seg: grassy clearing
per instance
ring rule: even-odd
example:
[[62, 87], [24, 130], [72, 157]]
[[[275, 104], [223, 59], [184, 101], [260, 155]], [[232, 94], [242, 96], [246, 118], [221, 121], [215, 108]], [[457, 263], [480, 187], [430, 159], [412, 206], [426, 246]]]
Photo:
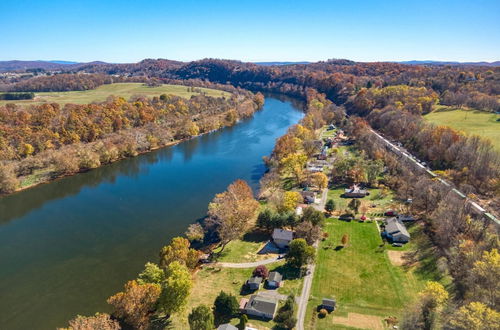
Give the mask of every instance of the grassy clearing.
[[425, 119], [437, 125], [449, 126], [469, 134], [475, 134], [491, 140], [495, 148], [500, 152], [500, 121], [496, 121], [500, 116], [493, 113], [481, 111], [473, 109], [460, 109], [444, 106], [439, 106], [436, 110], [424, 116]]
[[[338, 310], [334, 312], [334, 316], [348, 317], [350, 313], [355, 313], [378, 316], [382, 318], [393, 315], [398, 317], [403, 309], [423, 287], [427, 279], [438, 279], [432, 248], [428, 245], [427, 255], [417, 262], [409, 262], [403, 266], [395, 266], [391, 264], [387, 254], [386, 248], [381, 246], [382, 242], [375, 223], [344, 222], [337, 220], [329, 220], [325, 228], [329, 235], [327, 240], [321, 242], [318, 250], [317, 263], [306, 320], [306, 327], [313, 329], [335, 329], [342, 328], [332, 322], [332, 314], [324, 319], [318, 319], [315, 312], [316, 307], [324, 297], [335, 297], [338, 304]], [[340, 241], [343, 234], [348, 234], [350, 239], [347, 247], [339, 248]], [[415, 246], [423, 244], [416, 238]], [[415, 257], [412, 253], [408, 252], [411, 256]]]
[[[367, 217], [381, 217], [386, 210], [392, 208], [398, 208], [398, 202], [394, 200], [394, 194], [388, 190], [384, 191], [380, 188], [369, 188], [370, 195], [358, 199], [368, 205]], [[352, 198], [344, 198], [340, 196], [344, 193], [344, 189], [349, 187], [345, 185], [333, 185], [328, 192], [328, 199], [334, 199], [335, 204], [338, 215], [342, 213], [346, 210], [348, 210], [348, 205]]]
[[[224, 262], [232, 262], [237, 263], [248, 262], [252, 262], [268, 258], [271, 255], [267, 254], [257, 254], [269, 239], [271, 235], [264, 233], [247, 233], [242, 240], [236, 240], [229, 242], [219, 257], [217, 261]], [[213, 253], [218, 253], [220, 249], [216, 249]]]
[[[43, 92], [35, 93], [35, 100], [7, 101], [0, 101], [0, 105], [11, 103], [22, 105], [40, 104], [47, 103], [58, 103], [63, 105], [68, 103], [79, 104], [86, 104], [94, 102], [103, 102], [111, 95], [123, 97], [128, 100], [133, 96], [138, 95], [149, 97], [158, 96], [162, 94], [171, 94], [186, 98], [190, 98], [193, 95], [199, 95], [199, 93], [188, 91], [188, 86], [178, 85], [170, 85], [166, 84], [158, 87], [148, 87], [141, 83], [114, 83], [100, 86], [96, 89], [84, 91], [56, 92]], [[230, 93], [214, 89], [200, 88], [206, 95], [214, 97], [230, 96]]]
[[[245, 282], [252, 274], [253, 268], [238, 269], [236, 268], [219, 268], [210, 266], [202, 269], [195, 275], [193, 280], [194, 286], [188, 301], [188, 304], [184, 311], [173, 317], [172, 329], [188, 329], [187, 317], [191, 309], [201, 304], [205, 304], [212, 307], [214, 301], [218, 294], [222, 291], [235, 295], [238, 301], [243, 297], [248, 298], [255, 293], [249, 293], [242, 291], [242, 287]], [[299, 294], [302, 286], [302, 278], [297, 278], [293, 270], [288, 269], [283, 261], [274, 264], [268, 265], [268, 269], [272, 271], [276, 270], [284, 274], [285, 282], [285, 287], [278, 289], [279, 293], [284, 294], [292, 293]], [[272, 329], [276, 324], [272, 321], [264, 321], [250, 318], [249, 324], [258, 329]], [[235, 325], [240, 321], [236, 317], [230, 322]], [[266, 290], [261, 287], [260, 291]]]

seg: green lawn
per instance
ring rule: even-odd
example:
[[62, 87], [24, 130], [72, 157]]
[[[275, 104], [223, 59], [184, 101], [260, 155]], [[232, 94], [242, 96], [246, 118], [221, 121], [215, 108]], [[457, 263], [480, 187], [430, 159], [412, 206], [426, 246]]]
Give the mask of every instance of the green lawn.
[[[270, 235], [266, 233], [256, 232], [249, 232], [240, 240], [234, 240], [227, 244], [227, 245], [219, 256], [217, 261], [224, 262], [235, 262], [233, 263], [251, 262], [264, 259], [271, 257], [271, 255], [265, 254], [257, 254], [270, 238]], [[218, 253], [221, 249], [215, 249], [213, 253]]]
[[[394, 200], [394, 196], [392, 192], [388, 190], [384, 194], [380, 188], [369, 188], [370, 195], [358, 199], [363, 202], [367, 204], [368, 208], [367, 217], [378, 217], [382, 216], [385, 211], [390, 208], [398, 207], [398, 202]], [[329, 189], [328, 194], [328, 199], [333, 199], [335, 203], [336, 211], [342, 214], [344, 210], [348, 210], [348, 204], [351, 200], [351, 198], [344, 198], [340, 196], [344, 193], [344, 189], [349, 187], [345, 185], [334, 185]], [[375, 205], [375, 207], [371, 206]]]
[[438, 106], [438, 109], [424, 116], [425, 119], [437, 125], [449, 126], [464, 132], [481, 136], [491, 140], [496, 149], [500, 152], [500, 121], [496, 121], [500, 116], [490, 112], [486, 112], [472, 109], [468, 110], [462, 109], [457, 109], [452, 107]]
[[[416, 262], [411, 266], [394, 266], [389, 259], [386, 248], [381, 246], [382, 242], [375, 223], [346, 222], [330, 219], [324, 229], [330, 234], [327, 240], [321, 242], [318, 251], [316, 267], [306, 319], [306, 328], [315, 329], [336, 329], [343, 328], [333, 322], [332, 317], [348, 317], [349, 313], [356, 313], [371, 316], [377, 316], [381, 318], [389, 316], [400, 316], [401, 312], [422, 288], [428, 279], [436, 279], [435, 273], [436, 269], [425, 262], [425, 267]], [[318, 319], [315, 310], [323, 297], [334, 297], [337, 301], [338, 309], [324, 319]], [[350, 239], [348, 245], [343, 248], [339, 247], [342, 234], [348, 234]]]
[[[188, 301], [188, 305], [183, 312], [173, 317], [172, 329], [188, 329], [187, 317], [192, 308], [201, 304], [205, 304], [211, 307], [218, 294], [222, 291], [235, 295], [238, 301], [243, 297], [249, 298], [252, 293], [242, 292], [242, 287], [245, 282], [252, 274], [253, 268], [238, 269], [236, 268], [220, 268], [208, 266], [202, 269], [194, 275], [194, 286]], [[270, 271], [276, 270], [281, 272], [284, 276], [284, 287], [279, 289], [280, 293], [285, 294], [294, 293], [299, 295], [302, 285], [302, 278], [296, 278], [295, 273], [286, 266], [284, 260], [267, 266]], [[276, 324], [272, 321], [265, 321], [251, 318], [248, 324], [259, 329], [272, 329]], [[239, 321], [236, 317], [230, 322], [236, 325]], [[265, 290], [261, 285], [260, 291]]]
[[[171, 94], [186, 98], [190, 98], [193, 95], [198, 95], [199, 93], [188, 91], [188, 86], [176, 85], [164, 85], [157, 87], [149, 87], [141, 83], [117, 83], [99, 86], [97, 89], [82, 91], [58, 92], [37, 92], [34, 100], [14, 101], [0, 101], [0, 105], [8, 103], [22, 104], [27, 105], [32, 104], [53, 103], [53, 102], [61, 104], [71, 103], [78, 104], [86, 104], [94, 102], [102, 102], [106, 100], [108, 96], [112, 95], [124, 97], [126, 100], [135, 95], [140, 95], [148, 97], [158, 96], [162, 94]], [[231, 95], [230, 93], [212, 89], [199, 88], [209, 96], [218, 97]]]

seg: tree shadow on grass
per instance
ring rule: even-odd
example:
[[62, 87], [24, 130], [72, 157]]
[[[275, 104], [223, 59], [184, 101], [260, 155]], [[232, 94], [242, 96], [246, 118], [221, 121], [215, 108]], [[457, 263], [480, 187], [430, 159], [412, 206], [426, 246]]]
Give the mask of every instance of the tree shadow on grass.
[[301, 270], [297, 268], [293, 267], [292, 267], [286, 263], [285, 264], [278, 266], [274, 268], [270, 269], [270, 272], [275, 271], [279, 272], [283, 277], [283, 280], [292, 280], [297, 279], [301, 277]]
[[434, 247], [429, 238], [425, 233], [422, 227], [417, 227], [415, 230], [413, 237], [414, 237], [413, 241], [414, 247], [405, 253], [404, 262], [403, 266], [407, 269], [416, 266], [414, 273], [419, 277], [436, 281], [443, 279], [443, 275], [438, 268], [438, 262], [439, 256], [435, 246]]
[[260, 243], [258, 242], [264, 242], [270, 239], [270, 236], [268, 232], [259, 230], [253, 230], [253, 231], [245, 233], [245, 234], [242, 238], [243, 241]]

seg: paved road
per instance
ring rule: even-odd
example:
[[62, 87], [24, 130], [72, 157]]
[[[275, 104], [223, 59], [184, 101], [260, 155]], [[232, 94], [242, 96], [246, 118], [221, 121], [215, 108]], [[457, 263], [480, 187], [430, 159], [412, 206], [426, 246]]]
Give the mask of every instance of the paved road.
[[[315, 263], [309, 264], [307, 268], [307, 272], [304, 278], [304, 283], [303, 287], [298, 303], [299, 306], [298, 311], [297, 330], [304, 330], [304, 325], [307, 307], [310, 294], [311, 287], [314, 275], [315, 267]], [[317, 250], [318, 243], [317, 241], [314, 246]]]
[[325, 207], [326, 202], [327, 200], [328, 188], [325, 188], [322, 193], [321, 199], [319, 203], [318, 204], [314, 204], [312, 205], [316, 210], [321, 211], [323, 212]]
[[[251, 268], [256, 267], [260, 265], [265, 265], [273, 263], [283, 259], [279, 257], [281, 256], [276, 256], [274, 257], [254, 262], [242, 263], [234, 263], [222, 262], [218, 262], [212, 265], [220, 267], [229, 268]], [[280, 255], [283, 256], [285, 255]]]

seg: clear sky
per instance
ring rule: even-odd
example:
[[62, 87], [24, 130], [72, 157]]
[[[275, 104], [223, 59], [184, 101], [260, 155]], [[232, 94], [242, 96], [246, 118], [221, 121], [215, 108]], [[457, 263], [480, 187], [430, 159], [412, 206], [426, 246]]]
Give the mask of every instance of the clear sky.
[[221, 0], [217, 1], [197, 0], [162, 1], [144, 0], [0, 0], [0, 60], [55, 60], [125, 62], [135, 62], [145, 58], [164, 58], [187, 61], [210, 57], [248, 61], [315, 61], [333, 58], [345, 58], [358, 61], [424, 60], [479, 61], [500, 61], [500, 0], [474, 0], [470, 1], [452, 0], [388, 0], [368, 1], [354, 0], [330, 1], [308, 0], [299, 1], [289, 0]]

